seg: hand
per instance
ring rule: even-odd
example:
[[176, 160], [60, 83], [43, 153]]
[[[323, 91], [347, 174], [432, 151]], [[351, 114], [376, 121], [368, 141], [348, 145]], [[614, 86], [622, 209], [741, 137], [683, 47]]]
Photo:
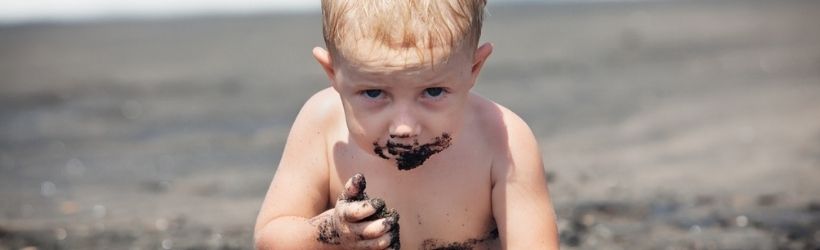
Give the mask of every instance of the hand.
[[385, 202], [380, 198], [369, 199], [364, 191], [366, 187], [366, 180], [362, 174], [356, 174], [345, 183], [345, 190], [340, 196], [334, 208], [313, 219], [311, 223], [318, 226], [319, 236], [317, 240], [325, 243], [338, 245], [345, 249], [399, 249], [399, 226], [398, 222], [399, 216], [395, 210], [385, 208]]

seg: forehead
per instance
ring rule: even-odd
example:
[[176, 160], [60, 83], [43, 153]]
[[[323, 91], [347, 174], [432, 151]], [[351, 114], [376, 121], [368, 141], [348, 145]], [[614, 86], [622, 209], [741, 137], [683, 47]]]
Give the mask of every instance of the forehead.
[[461, 63], [443, 62], [433, 65], [416, 65], [412, 67], [407, 67], [387, 65], [349, 65], [341, 68], [336, 73], [342, 77], [344, 83], [377, 83], [384, 84], [407, 83], [421, 83], [442, 82], [457, 78], [465, 75], [464, 67], [460, 67]]
[[[461, 49], [451, 51], [435, 48], [424, 51], [414, 50], [398, 50], [378, 48], [374, 49], [365, 49], [347, 50], [334, 56], [333, 62], [338, 74], [347, 80], [358, 81], [381, 81], [385, 80], [400, 81], [419, 81], [426, 82], [451, 78], [468, 75], [472, 66], [471, 62], [472, 56]], [[357, 48], [366, 48], [366, 46], [361, 46]]]

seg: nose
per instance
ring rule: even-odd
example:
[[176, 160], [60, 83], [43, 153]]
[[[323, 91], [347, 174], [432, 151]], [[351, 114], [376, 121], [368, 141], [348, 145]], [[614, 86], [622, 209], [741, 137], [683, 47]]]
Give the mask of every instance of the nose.
[[420, 132], [420, 125], [417, 121], [409, 112], [403, 111], [398, 113], [394, 118], [391, 124], [389, 131], [391, 138], [411, 138], [417, 136]]

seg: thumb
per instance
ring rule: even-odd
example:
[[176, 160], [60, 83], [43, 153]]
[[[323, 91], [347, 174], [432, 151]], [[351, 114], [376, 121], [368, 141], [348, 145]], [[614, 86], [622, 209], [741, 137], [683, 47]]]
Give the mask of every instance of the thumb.
[[344, 191], [340, 198], [340, 199], [345, 200], [354, 201], [358, 201], [367, 199], [367, 196], [365, 192], [366, 185], [366, 181], [364, 175], [360, 173], [354, 175], [346, 182]]

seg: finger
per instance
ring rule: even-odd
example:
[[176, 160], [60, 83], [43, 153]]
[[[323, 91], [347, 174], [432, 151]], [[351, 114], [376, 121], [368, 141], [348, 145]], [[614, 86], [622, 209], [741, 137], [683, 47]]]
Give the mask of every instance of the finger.
[[364, 219], [382, 209], [385, 205], [384, 200], [376, 198], [368, 200], [340, 203], [339, 206], [341, 206], [343, 219], [348, 222], [358, 222]]
[[360, 173], [357, 173], [348, 180], [345, 185], [345, 190], [340, 198], [343, 200], [362, 200], [367, 198], [364, 191], [366, 187], [366, 181], [364, 175]]
[[390, 244], [393, 238], [392, 234], [387, 233], [382, 235], [377, 238], [373, 239], [359, 241], [356, 243], [357, 247], [357, 249], [385, 249], [390, 246]]
[[351, 225], [351, 231], [357, 235], [362, 239], [373, 239], [377, 238], [381, 236], [390, 230], [395, 222], [390, 218], [383, 218], [373, 221], [369, 221], [357, 223]]
[[378, 209], [375, 213], [368, 217], [363, 220], [373, 220], [381, 218], [391, 217], [395, 217], [394, 221], [398, 221], [399, 217], [399, 215], [396, 209], [392, 208], [388, 209], [387, 208], [383, 209]]

